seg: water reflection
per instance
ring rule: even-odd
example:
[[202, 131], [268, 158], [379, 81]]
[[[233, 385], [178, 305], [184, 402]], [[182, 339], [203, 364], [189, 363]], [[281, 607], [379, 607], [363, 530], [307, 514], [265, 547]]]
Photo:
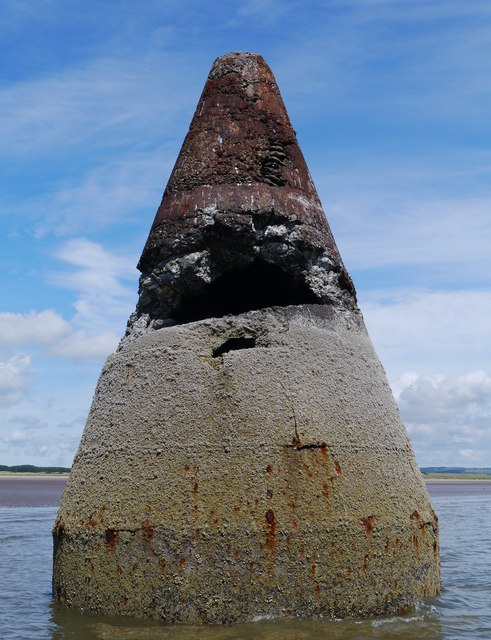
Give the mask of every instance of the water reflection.
[[52, 640], [66, 640], [75, 638], [79, 640], [322, 640], [365, 640], [375, 638], [379, 640], [440, 640], [444, 638], [438, 616], [437, 608], [431, 602], [422, 604], [416, 609], [404, 615], [378, 618], [370, 620], [329, 621], [315, 620], [266, 620], [253, 623], [224, 626], [206, 626], [166, 625], [156, 622], [127, 618], [88, 615], [53, 604], [51, 618]]

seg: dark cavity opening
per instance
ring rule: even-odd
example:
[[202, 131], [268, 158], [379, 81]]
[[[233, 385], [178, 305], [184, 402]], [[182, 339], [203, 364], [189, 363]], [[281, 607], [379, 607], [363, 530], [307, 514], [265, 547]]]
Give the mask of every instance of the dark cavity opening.
[[228, 272], [218, 278], [205, 289], [201, 294], [185, 298], [175, 310], [172, 317], [179, 323], [186, 323], [213, 317], [221, 317], [229, 314], [234, 315], [269, 307], [308, 304], [314, 304], [319, 302], [318, 298], [312, 293], [305, 283], [299, 282], [278, 267], [262, 261], [255, 261], [248, 268]]
[[223, 355], [223, 354], [233, 350], [237, 350], [253, 348], [256, 346], [256, 341], [254, 337], [234, 337], [236, 338], [231, 338], [226, 341], [220, 346], [213, 350], [213, 357], [218, 357]]

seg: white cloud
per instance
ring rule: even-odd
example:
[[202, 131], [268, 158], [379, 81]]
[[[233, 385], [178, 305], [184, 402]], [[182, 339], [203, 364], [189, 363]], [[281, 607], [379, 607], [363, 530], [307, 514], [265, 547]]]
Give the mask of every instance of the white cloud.
[[20, 464], [24, 463], [35, 464], [42, 466], [71, 466], [74, 454], [79, 443], [79, 435], [57, 435], [35, 436], [20, 430], [15, 430], [5, 435], [0, 437], [0, 453], [3, 459], [8, 460], [7, 464]]
[[489, 466], [489, 456], [491, 452], [491, 377], [486, 371], [480, 370], [457, 376], [405, 374], [399, 378], [394, 386], [396, 390], [395, 394], [404, 420], [416, 451], [418, 460], [422, 466], [435, 465], [453, 465], [461, 463], [460, 457], [472, 462], [473, 466]]
[[[178, 150], [177, 144], [166, 154], [163, 149], [155, 152], [139, 153], [133, 148], [128, 157], [121, 153], [109, 162], [87, 168], [80, 168], [75, 176], [53, 185], [40, 196], [24, 201], [21, 205], [3, 205], [5, 213], [25, 216], [33, 219], [32, 233], [38, 240], [51, 233], [59, 237], [64, 237], [89, 232], [93, 233], [116, 224], [121, 225], [137, 219], [147, 219], [149, 228], [159, 203], [174, 157]], [[141, 232], [147, 231], [144, 223]]]
[[342, 162], [343, 167], [331, 168], [325, 163], [319, 168], [322, 172], [316, 179], [317, 187], [326, 204], [326, 213], [349, 271], [381, 270], [386, 281], [391, 281], [391, 267], [403, 270], [403, 276], [412, 282], [422, 281], [426, 287], [434, 287], [441, 283], [455, 287], [487, 281], [491, 276], [491, 263], [488, 250], [491, 244], [490, 197], [486, 186], [491, 178], [491, 154], [479, 151], [439, 149], [439, 164], [429, 158], [418, 158], [416, 168], [414, 160], [402, 160], [400, 156], [391, 159], [386, 156], [348, 158], [346, 154], [337, 154], [332, 161]]
[[7, 421], [10, 423], [19, 425], [22, 429], [29, 430], [35, 429], [34, 430], [46, 428], [48, 425], [48, 423], [40, 419], [36, 416], [31, 414], [27, 414], [23, 415], [14, 415]]
[[47, 309], [40, 312], [32, 311], [25, 314], [6, 312], [0, 312], [0, 345], [21, 344], [49, 344], [57, 340], [71, 332], [70, 324], [65, 320], [55, 311], [51, 309]]
[[[0, 136], [3, 142], [0, 154], [17, 155], [39, 153], [44, 155], [50, 149], [88, 143], [93, 146], [110, 145], [119, 146], [123, 143], [141, 143], [151, 130], [150, 123], [157, 127], [159, 123], [168, 122], [165, 130], [172, 131], [170, 124], [180, 119], [188, 92], [181, 75], [185, 61], [180, 58], [180, 68], [176, 68], [164, 54], [134, 61], [121, 59], [101, 58], [87, 62], [79, 67], [72, 67], [42, 78], [12, 85], [0, 91]], [[180, 90], [170, 96], [166, 90], [169, 83]]]
[[[39, 312], [32, 311], [26, 314], [4, 312], [0, 313], [0, 345], [5, 347], [10, 345], [19, 344], [25, 347], [40, 345], [44, 348], [44, 353], [64, 358], [81, 359], [100, 359], [105, 357], [114, 350], [118, 343], [117, 333], [105, 332], [92, 334], [82, 329], [77, 330], [74, 326], [51, 309]], [[22, 372], [31, 364], [31, 356], [22, 354], [13, 357], [5, 362], [0, 362], [0, 393], [6, 394], [8, 398], [18, 398], [17, 392], [12, 395], [13, 390], [25, 388], [28, 382]], [[7, 393], [8, 388], [12, 391]]]
[[[92, 335], [99, 334], [98, 342], [92, 341], [91, 348], [96, 349], [114, 342], [114, 334], [122, 335], [128, 318], [136, 302], [136, 294], [137, 272], [134, 266], [136, 260], [135, 256], [121, 257], [107, 251], [100, 245], [83, 238], [77, 238], [66, 242], [57, 252], [57, 257], [72, 267], [69, 271], [60, 271], [50, 275], [51, 281], [58, 285], [75, 291], [78, 295], [74, 305], [76, 313], [72, 321], [85, 332]], [[57, 347], [61, 351], [78, 348], [73, 340], [71, 348], [66, 340]], [[85, 340], [83, 331], [78, 337], [79, 342]], [[129, 280], [132, 284], [126, 287], [123, 283], [124, 280]]]
[[115, 350], [120, 339], [116, 334], [108, 333], [92, 336], [88, 335], [86, 331], [77, 331], [50, 346], [48, 353], [54, 356], [78, 360], [83, 359], [101, 359], [106, 357]]
[[14, 443], [19, 442], [24, 442], [27, 438], [27, 436], [25, 432], [17, 429], [10, 432], [4, 439], [5, 442], [10, 442]]
[[487, 369], [491, 360], [491, 331], [489, 321], [491, 314], [491, 296], [489, 291], [456, 290], [442, 291], [400, 289], [365, 293], [360, 303], [370, 336], [391, 380], [395, 379], [408, 371], [415, 371], [421, 375], [443, 372], [447, 375], [457, 375], [468, 369]]
[[31, 357], [25, 353], [20, 353], [0, 362], [0, 406], [8, 406], [19, 401], [24, 393], [30, 385], [30, 380], [27, 376], [28, 370], [31, 364]]

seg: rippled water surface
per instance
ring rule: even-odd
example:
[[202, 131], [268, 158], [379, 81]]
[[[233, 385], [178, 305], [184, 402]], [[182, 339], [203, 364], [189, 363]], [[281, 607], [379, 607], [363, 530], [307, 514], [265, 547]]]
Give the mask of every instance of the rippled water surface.
[[[260, 621], [249, 624], [214, 627], [169, 626], [124, 618], [91, 616], [54, 606], [51, 601], [51, 530], [57, 507], [39, 505], [57, 503], [62, 486], [59, 481], [47, 480], [12, 487], [19, 494], [15, 500], [11, 498], [4, 479], [0, 479], [0, 505], [15, 503], [27, 506], [0, 506], [0, 638], [4, 640], [301, 640], [363, 640], [373, 638], [403, 640], [455, 640], [463, 638], [487, 640], [491, 638], [491, 483], [430, 484], [430, 493], [441, 523], [442, 570], [444, 590], [441, 597], [427, 601], [406, 615], [368, 620], [332, 621]], [[27, 482], [18, 478], [15, 483]]]

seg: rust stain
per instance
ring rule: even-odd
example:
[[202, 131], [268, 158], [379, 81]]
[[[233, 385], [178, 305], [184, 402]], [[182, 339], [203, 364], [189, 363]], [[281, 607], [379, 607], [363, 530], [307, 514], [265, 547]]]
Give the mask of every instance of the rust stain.
[[318, 597], [320, 597], [321, 591], [319, 584], [316, 584], [314, 588], [315, 595]]
[[268, 464], [266, 468], [266, 472], [267, 472], [269, 476], [271, 476], [273, 472], [273, 468], [271, 464]]
[[322, 491], [323, 495], [327, 498], [329, 497], [330, 493], [329, 487], [327, 483], [324, 483], [322, 487]]
[[275, 548], [276, 542], [276, 525], [275, 516], [273, 510], [269, 509], [265, 515], [266, 524], [268, 531], [266, 541], [268, 548], [273, 552]]
[[419, 555], [419, 540], [417, 534], [414, 534], [412, 537], [412, 542], [414, 547], [416, 551], [416, 554]]
[[338, 460], [336, 460], [334, 461], [335, 469], [336, 472], [339, 476], [342, 472], [342, 470], [340, 464]]
[[298, 523], [296, 521], [292, 521], [291, 526], [292, 530], [294, 530], [294, 531], [298, 530]]
[[180, 568], [182, 568], [184, 567], [186, 563], [186, 559], [185, 557], [181, 557], [178, 562]]
[[196, 496], [199, 490], [198, 486], [198, 482], [195, 482], [193, 486], [192, 492], [194, 496]]
[[114, 551], [116, 544], [118, 536], [118, 531], [114, 529], [110, 528], [108, 528], [105, 532], [105, 542], [110, 550]]
[[165, 571], [166, 567], [166, 560], [162, 557], [160, 557], [158, 561], [159, 566], [161, 571]]
[[414, 521], [418, 521], [420, 520], [420, 516], [419, 512], [415, 510], [415, 512], [414, 510], [410, 516], [410, 519]]
[[141, 524], [142, 535], [147, 542], [150, 542], [152, 539], [154, 534], [155, 526], [147, 519], [145, 519]]
[[367, 536], [369, 536], [370, 537], [373, 533], [374, 528], [377, 517], [376, 515], [370, 515], [365, 518], [361, 520], [362, 524], [365, 529]]
[[126, 365], [125, 380], [127, 381], [131, 378], [134, 372], [134, 368], [133, 365], [129, 364]]
[[317, 554], [314, 552], [312, 557], [311, 574], [313, 580], [316, 580], [317, 574]]
[[304, 464], [303, 467], [306, 475], [310, 478], [314, 477], [313, 476], [313, 474], [311, 470], [307, 464]]

